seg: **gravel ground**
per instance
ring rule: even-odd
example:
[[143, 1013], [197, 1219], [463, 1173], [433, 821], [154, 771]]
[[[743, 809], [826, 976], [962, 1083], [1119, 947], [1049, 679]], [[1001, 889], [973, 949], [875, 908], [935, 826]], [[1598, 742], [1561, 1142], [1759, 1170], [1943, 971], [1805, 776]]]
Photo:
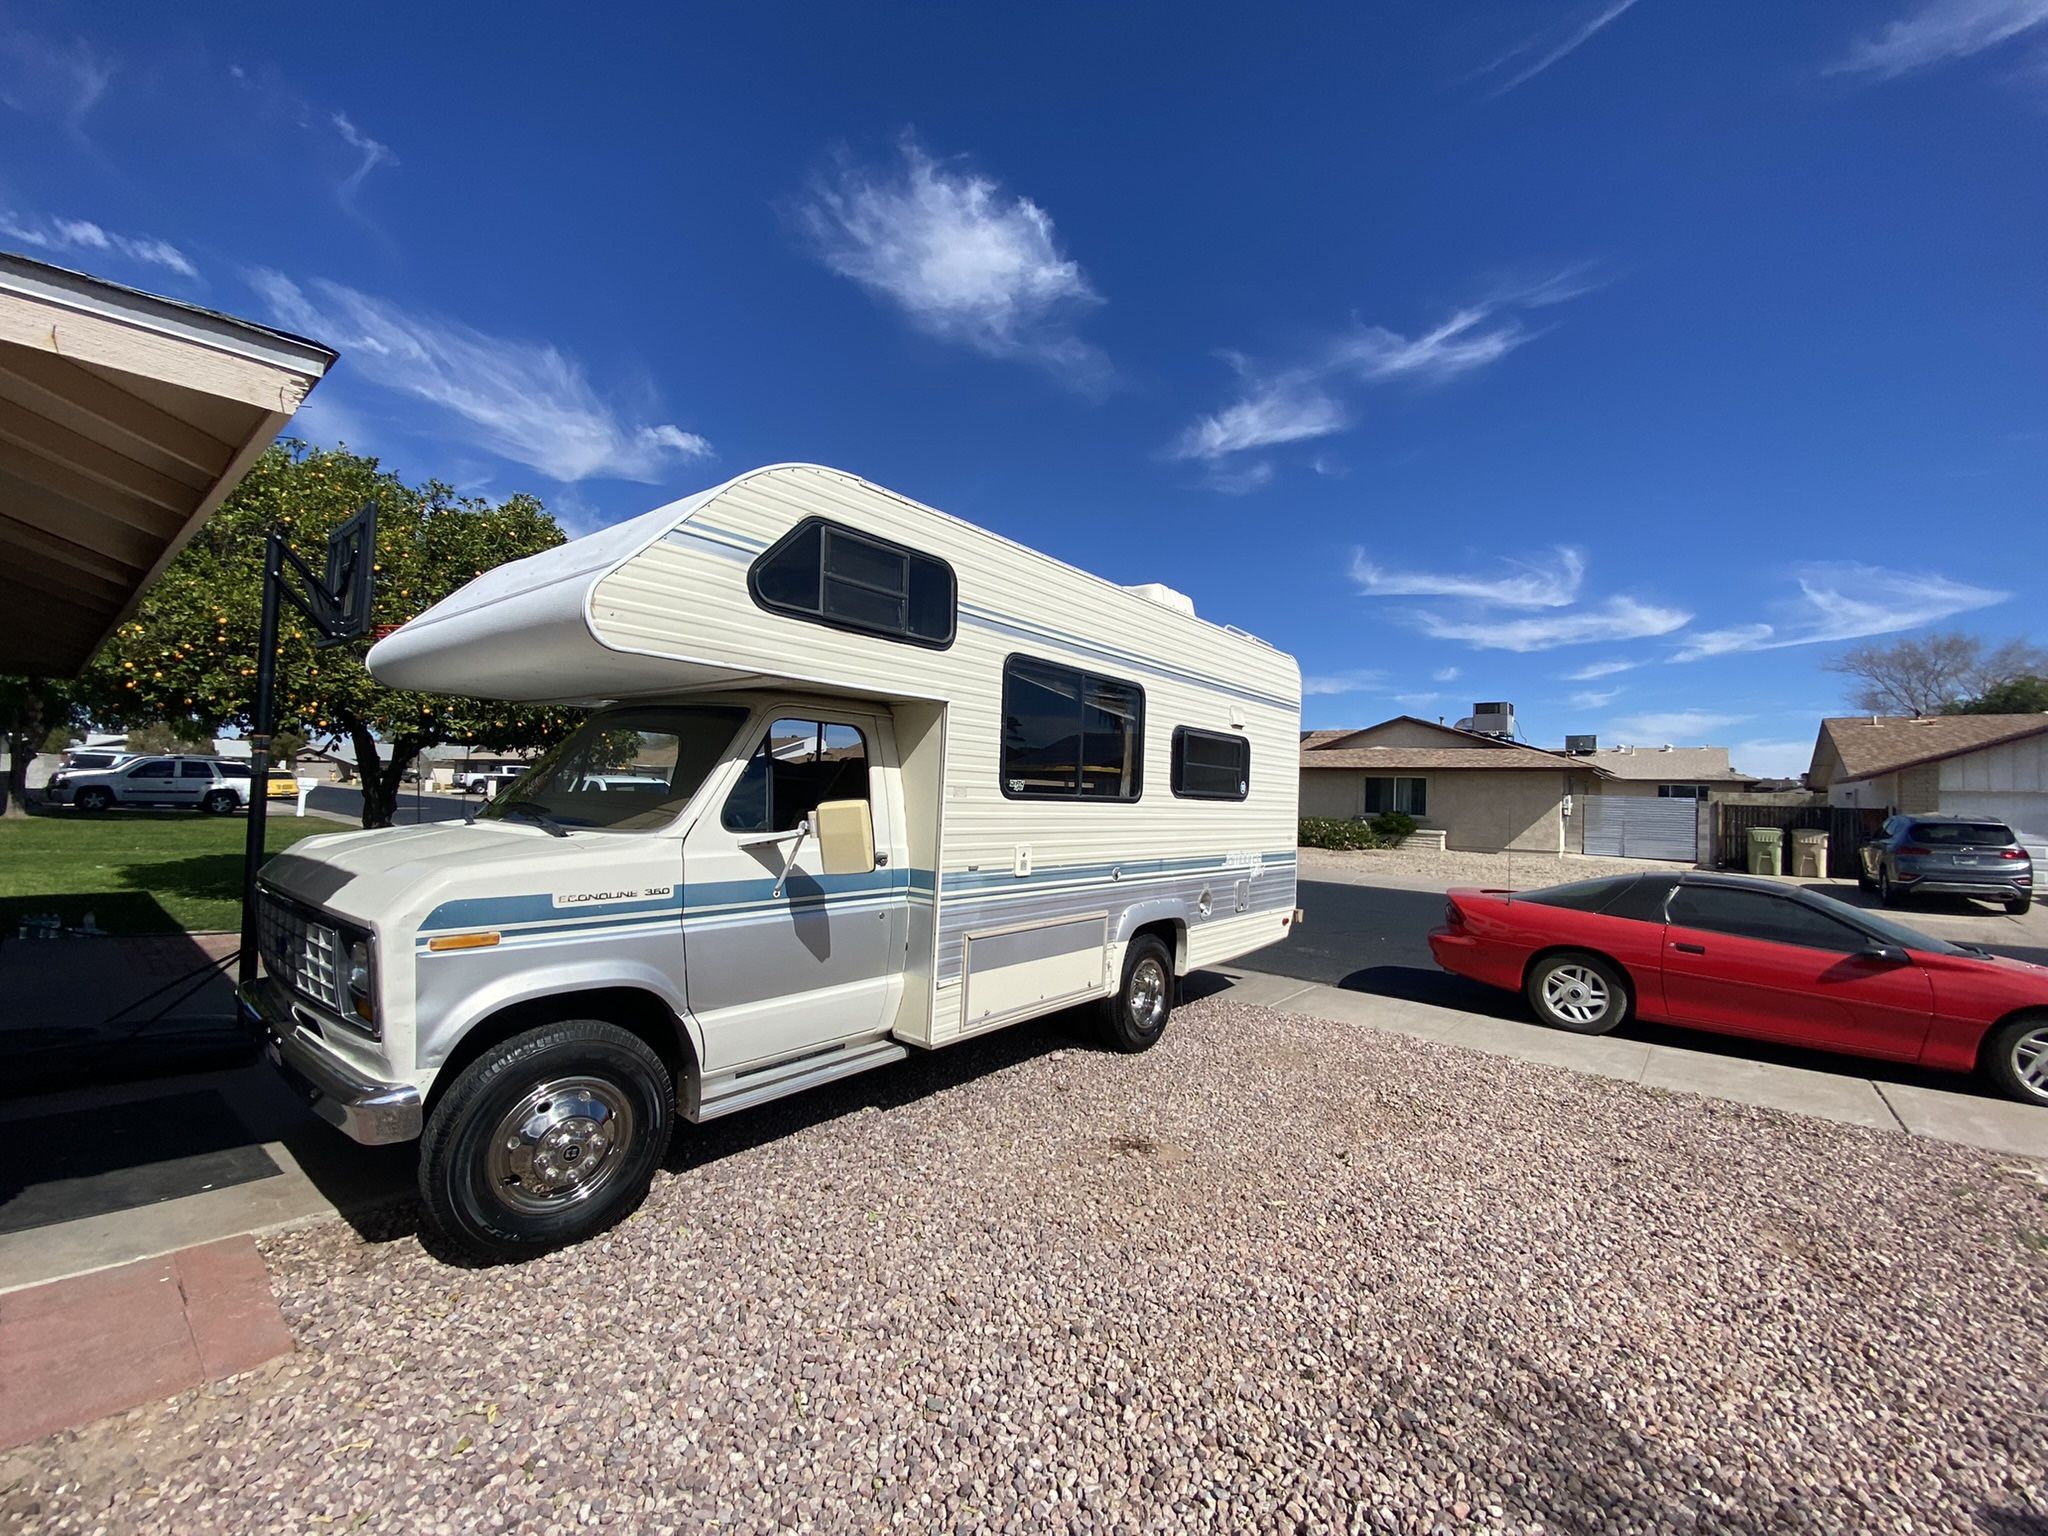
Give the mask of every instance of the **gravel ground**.
[[1026, 1027], [694, 1132], [640, 1215], [606, 1239], [517, 1268], [464, 1271], [423, 1252], [401, 1213], [368, 1237], [338, 1222], [268, 1240], [265, 1253], [301, 1352], [268, 1370], [0, 1457], [0, 1514], [38, 1532], [881, 1530], [1978, 1532], [2014, 1536], [2048, 1531], [2048, 1180], [1971, 1150], [1660, 1092], [1215, 1001], [1183, 1010], [1159, 1050], [1129, 1059], [1078, 1047], [1059, 1023]]
[[1638, 859], [1613, 859], [1587, 856], [1522, 853], [1483, 853], [1413, 848], [1347, 851], [1299, 849], [1301, 878], [1369, 883], [1425, 883], [1439, 886], [1480, 885], [1512, 889], [1530, 889], [1565, 881], [1695, 868], [1690, 864]]

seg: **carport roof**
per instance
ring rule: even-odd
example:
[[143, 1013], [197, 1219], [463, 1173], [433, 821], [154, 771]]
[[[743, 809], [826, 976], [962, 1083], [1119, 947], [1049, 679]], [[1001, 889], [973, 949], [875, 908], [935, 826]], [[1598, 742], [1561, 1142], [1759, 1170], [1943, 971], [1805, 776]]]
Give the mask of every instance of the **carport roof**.
[[0, 251], [0, 674], [74, 675], [285, 425], [336, 357], [332, 350], [298, 336]]
[[1938, 761], [1964, 753], [2048, 732], [2048, 713], [2039, 714], [1935, 716], [1931, 717], [1832, 717], [1823, 720], [1814, 752], [1812, 782], [1824, 782], [1823, 748], [1831, 746], [1842, 767], [1830, 780], [1839, 783], [1860, 780]]

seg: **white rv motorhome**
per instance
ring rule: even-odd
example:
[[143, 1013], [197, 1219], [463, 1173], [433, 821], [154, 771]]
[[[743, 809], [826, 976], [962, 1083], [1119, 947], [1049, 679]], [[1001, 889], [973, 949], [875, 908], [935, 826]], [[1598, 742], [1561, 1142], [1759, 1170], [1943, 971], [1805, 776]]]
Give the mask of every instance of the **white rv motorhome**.
[[481, 1256], [516, 1256], [590, 1235], [639, 1202], [680, 1116], [701, 1121], [1054, 1010], [1091, 1003], [1115, 1049], [1144, 1050], [1164, 1029], [1178, 976], [1283, 939], [1294, 917], [1300, 675], [1292, 658], [1241, 631], [1201, 620], [1178, 593], [1114, 585], [845, 473], [792, 464], [762, 469], [610, 529], [490, 571], [375, 645], [367, 661], [377, 679], [398, 688], [594, 706], [586, 722], [466, 824], [435, 824], [307, 839], [265, 865], [260, 883], [263, 976], [242, 998], [278, 1062], [323, 1117], [367, 1144], [420, 1138], [423, 1206], [447, 1240]]

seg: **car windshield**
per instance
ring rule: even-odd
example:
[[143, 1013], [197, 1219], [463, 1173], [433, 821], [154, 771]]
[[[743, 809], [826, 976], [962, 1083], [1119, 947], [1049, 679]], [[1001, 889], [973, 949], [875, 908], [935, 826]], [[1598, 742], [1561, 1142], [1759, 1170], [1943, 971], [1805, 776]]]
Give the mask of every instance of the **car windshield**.
[[686, 804], [718, 761], [747, 712], [743, 708], [723, 706], [641, 706], [593, 715], [576, 732], [503, 787], [479, 815], [485, 819], [552, 823], [556, 828], [643, 831], [666, 825]]
[[2009, 845], [2015, 841], [2012, 830], [2002, 824], [1988, 823], [1955, 823], [1929, 822], [1915, 824], [1908, 835], [1914, 840], [1928, 846], [1962, 846]]

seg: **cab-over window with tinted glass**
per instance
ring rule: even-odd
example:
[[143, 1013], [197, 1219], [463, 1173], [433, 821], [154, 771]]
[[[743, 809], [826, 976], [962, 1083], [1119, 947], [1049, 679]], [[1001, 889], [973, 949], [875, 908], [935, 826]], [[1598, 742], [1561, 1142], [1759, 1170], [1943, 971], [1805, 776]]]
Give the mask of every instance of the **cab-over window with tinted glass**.
[[957, 600], [954, 573], [943, 560], [822, 519], [810, 519], [795, 527], [756, 561], [749, 574], [751, 593], [762, 608], [834, 627], [936, 648], [950, 646], [954, 636]]

